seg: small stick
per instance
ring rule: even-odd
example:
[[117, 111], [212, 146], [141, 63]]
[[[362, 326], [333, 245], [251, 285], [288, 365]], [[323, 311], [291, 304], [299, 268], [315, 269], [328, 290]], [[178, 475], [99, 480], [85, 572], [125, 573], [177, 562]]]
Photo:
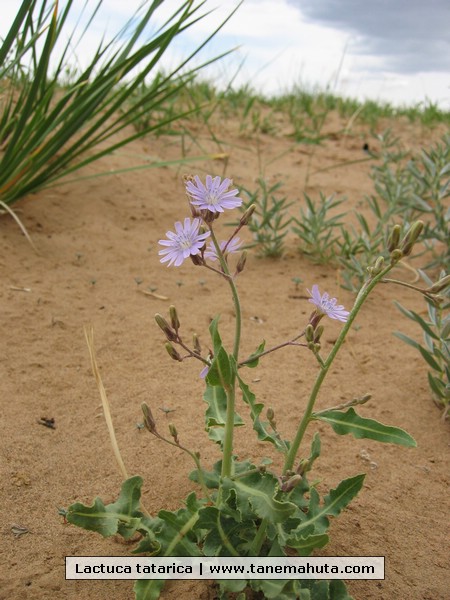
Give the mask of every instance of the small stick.
[[154, 297], [155, 298], [161, 300], [169, 300], [169, 298], [165, 296], [157, 294], [153, 292], [141, 289], [137, 289], [137, 291], [145, 295]]

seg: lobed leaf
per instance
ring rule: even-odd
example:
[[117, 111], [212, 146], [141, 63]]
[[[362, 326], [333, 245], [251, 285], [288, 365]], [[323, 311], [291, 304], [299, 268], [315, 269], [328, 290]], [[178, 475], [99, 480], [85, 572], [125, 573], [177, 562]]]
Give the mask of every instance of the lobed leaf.
[[263, 441], [270, 442], [274, 445], [276, 449], [282, 452], [286, 452], [286, 444], [282, 441], [277, 433], [268, 429], [268, 423], [260, 420], [259, 416], [264, 407], [264, 403], [257, 403], [255, 396], [241, 378], [237, 375], [239, 386], [243, 394], [243, 401], [250, 406], [250, 413], [253, 423], [253, 428], [256, 432], [259, 440]]
[[68, 522], [88, 530], [95, 531], [106, 537], [120, 533], [126, 540], [133, 535], [140, 526], [142, 514], [139, 510], [139, 504], [141, 489], [143, 481], [141, 477], [136, 476], [127, 480], [123, 483], [119, 497], [115, 503], [105, 506], [101, 499], [97, 497], [91, 506], [86, 506], [81, 503], [75, 503], [68, 508], [66, 516]]

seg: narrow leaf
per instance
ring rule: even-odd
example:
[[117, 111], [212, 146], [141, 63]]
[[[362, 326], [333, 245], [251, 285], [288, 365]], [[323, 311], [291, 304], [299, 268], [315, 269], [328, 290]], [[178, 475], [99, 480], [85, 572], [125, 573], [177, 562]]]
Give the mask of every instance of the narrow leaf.
[[337, 434], [342, 435], [350, 433], [357, 439], [363, 438], [372, 439], [386, 443], [393, 443], [408, 447], [415, 447], [417, 442], [406, 432], [399, 428], [385, 425], [374, 420], [361, 417], [355, 412], [353, 408], [350, 408], [344, 413], [338, 410], [332, 410], [314, 415], [314, 418], [329, 423], [333, 429]]

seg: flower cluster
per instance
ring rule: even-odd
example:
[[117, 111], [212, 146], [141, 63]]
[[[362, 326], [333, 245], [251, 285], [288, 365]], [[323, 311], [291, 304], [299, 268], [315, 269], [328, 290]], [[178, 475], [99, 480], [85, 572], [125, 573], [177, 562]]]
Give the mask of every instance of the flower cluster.
[[[192, 219], [184, 218], [184, 225], [179, 222], [175, 223], [175, 232], [170, 231], [166, 233], [167, 239], [158, 241], [160, 245], [166, 247], [158, 253], [164, 257], [160, 259], [162, 263], [168, 262], [168, 266], [180, 266], [187, 258], [200, 255], [213, 261], [218, 258], [214, 243], [210, 242], [208, 250], [205, 251], [205, 241], [210, 235], [209, 231], [205, 232], [201, 231], [201, 216], [205, 223], [211, 223], [210, 215], [212, 220], [226, 209], [233, 209], [242, 206], [242, 199], [237, 196], [239, 190], [231, 189], [232, 180], [226, 177], [222, 182], [220, 177], [212, 177], [208, 174], [204, 185], [198, 176], [186, 182], [186, 189], [194, 214], [199, 215]], [[239, 238], [233, 237], [228, 240], [219, 243], [222, 252], [231, 253], [236, 253], [241, 244]]]

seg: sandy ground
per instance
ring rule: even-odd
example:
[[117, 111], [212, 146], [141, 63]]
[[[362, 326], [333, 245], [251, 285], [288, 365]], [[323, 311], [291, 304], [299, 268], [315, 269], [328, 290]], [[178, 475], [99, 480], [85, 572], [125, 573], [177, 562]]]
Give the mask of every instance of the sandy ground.
[[[65, 555], [127, 555], [129, 548], [116, 538], [106, 539], [65, 524], [56, 510], [77, 501], [91, 502], [98, 494], [106, 503], [116, 498], [122, 479], [114, 460], [83, 333], [83, 324], [94, 325], [98, 361], [111, 405], [118, 441], [129, 473], [143, 475], [145, 506], [155, 512], [160, 508], [176, 509], [192, 488], [189, 459], [135, 427], [141, 420], [140, 403], [150, 403], [162, 429], [167, 418], [161, 408], [168, 408], [184, 444], [199, 451], [207, 467], [219, 458], [205, 433], [199, 364], [172, 362], [163, 348], [163, 336], [152, 320], [156, 311], [166, 315], [170, 303], [176, 304], [186, 337], [197, 331], [206, 347], [208, 320], [220, 312], [224, 340], [234, 316], [229, 292], [216, 275], [187, 263], [177, 270], [159, 264], [157, 242], [176, 221], [188, 215], [181, 176], [187, 173], [227, 175], [248, 189], [256, 189], [256, 178], [263, 175], [268, 183], [283, 182], [282, 193], [294, 202], [290, 213], [298, 215], [306, 183], [313, 198], [321, 191], [346, 195], [346, 209], [360, 208], [363, 194], [372, 192], [368, 161], [317, 173], [331, 164], [364, 158], [363, 142], [373, 143], [369, 129], [356, 126], [345, 136], [338, 118], [329, 127], [330, 137], [319, 146], [296, 144], [284, 134], [282, 122], [273, 136], [241, 135], [232, 119], [217, 119], [213, 126], [220, 143], [213, 143], [195, 122], [188, 125], [192, 137], [184, 145], [185, 154], [226, 153], [226, 159], [196, 161], [189, 165], [154, 168], [77, 181], [27, 197], [14, 206], [40, 252], [36, 255], [11, 218], [0, 218], [1, 322], [0, 346], [2, 427], [0, 439], [1, 521], [0, 600], [124, 600], [132, 597], [130, 581], [65, 581], [64, 560]], [[417, 450], [337, 436], [321, 424], [322, 454], [311, 477], [323, 480], [323, 489], [336, 486], [341, 479], [366, 471], [364, 489], [331, 528], [331, 542], [322, 555], [385, 555], [386, 580], [349, 582], [349, 589], [356, 600], [445, 600], [448, 596], [448, 474], [449, 423], [444, 423], [429, 394], [425, 364], [416, 352], [391, 334], [396, 329], [415, 337], [421, 334], [394, 306], [393, 300], [424, 314], [425, 302], [406, 289], [380, 286], [365, 306], [321, 394], [318, 407], [324, 408], [370, 392], [374, 398], [360, 413], [406, 429], [418, 442]], [[340, 275], [336, 268], [314, 265], [298, 252], [298, 240], [291, 234], [283, 259], [259, 259], [252, 252], [238, 284], [243, 303], [244, 353], [253, 351], [263, 338], [272, 346], [303, 327], [311, 311], [306, 292], [316, 282], [348, 307], [354, 295], [339, 287]], [[246, 373], [259, 399], [274, 407], [280, 430], [288, 437], [303, 410], [315, 367], [307, 352], [289, 347], [261, 361], [257, 368]], [[146, 160], [175, 160], [181, 157], [181, 137], [165, 136], [140, 141], [84, 171], [83, 175], [142, 164]], [[165, 599], [215, 598], [210, 582], [171, 582], [161, 597]], [[406, 148], [417, 149], [441, 133], [398, 121], [392, 125]], [[237, 434], [237, 453], [256, 459], [272, 452], [253, 438], [248, 427]], [[327, 321], [323, 345], [330, 350], [341, 325]], [[169, 299], [164, 301], [141, 293], [150, 288]], [[41, 418], [55, 419], [55, 430], [38, 423]], [[304, 280], [297, 291], [292, 280], [295, 276]], [[404, 269], [398, 274], [407, 279], [413, 275]], [[15, 536], [16, 525], [28, 531]]]

